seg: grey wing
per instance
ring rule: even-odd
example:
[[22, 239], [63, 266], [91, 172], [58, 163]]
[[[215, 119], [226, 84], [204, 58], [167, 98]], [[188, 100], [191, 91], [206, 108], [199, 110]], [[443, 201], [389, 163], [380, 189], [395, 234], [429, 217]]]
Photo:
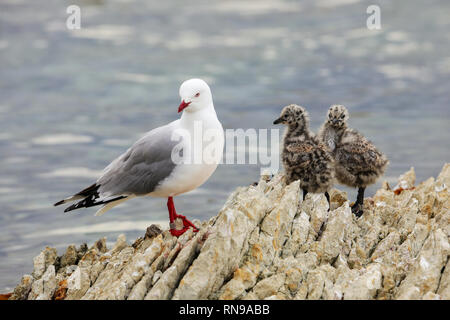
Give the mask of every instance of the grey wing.
[[311, 156], [315, 149], [314, 145], [308, 142], [301, 143], [293, 143], [286, 146], [286, 150], [289, 152], [288, 161], [290, 166], [303, 167], [307, 167], [311, 162]]
[[336, 157], [340, 162], [345, 163], [348, 170], [353, 174], [372, 168], [373, 166], [377, 166], [377, 163], [385, 157], [380, 153], [372, 143], [362, 136], [356, 132], [351, 131], [349, 135], [350, 137], [349, 142], [344, 142], [338, 149], [336, 153]]
[[100, 194], [105, 197], [116, 195], [126, 195], [131, 194], [140, 195], [144, 195], [153, 191], [160, 182], [170, 175], [176, 165], [172, 160], [171, 156], [173, 148], [180, 142], [171, 140], [172, 132], [172, 126], [168, 125], [157, 128], [149, 132], [139, 140], [123, 154], [117, 158], [105, 169], [103, 174], [97, 181], [97, 185], [100, 185], [99, 190]]

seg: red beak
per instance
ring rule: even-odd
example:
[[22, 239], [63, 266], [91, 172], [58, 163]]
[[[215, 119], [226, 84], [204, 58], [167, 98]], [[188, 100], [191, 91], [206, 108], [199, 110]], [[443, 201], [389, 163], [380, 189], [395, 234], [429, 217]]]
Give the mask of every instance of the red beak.
[[179, 106], [178, 110], [178, 114], [179, 113], [185, 109], [191, 102], [186, 103], [184, 100], [183, 100]]

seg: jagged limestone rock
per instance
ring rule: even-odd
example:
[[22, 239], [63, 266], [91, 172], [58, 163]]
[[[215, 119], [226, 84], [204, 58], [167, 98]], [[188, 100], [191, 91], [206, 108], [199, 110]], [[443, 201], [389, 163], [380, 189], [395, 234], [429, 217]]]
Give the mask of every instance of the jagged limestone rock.
[[412, 265], [411, 270], [399, 286], [397, 294], [397, 299], [403, 299], [407, 297], [410, 287], [420, 291], [417, 293], [421, 296], [428, 292], [436, 292], [440, 284], [443, 268], [446, 266], [450, 252], [449, 238], [439, 229], [432, 231], [425, 242], [420, 253]]
[[379, 263], [375, 263], [367, 266], [367, 268], [363, 268], [359, 270], [359, 275], [352, 279], [347, 282], [343, 290], [343, 295], [344, 299], [355, 300], [361, 299], [366, 300], [375, 298], [377, 291], [381, 288], [382, 284], [382, 278], [381, 267]]
[[34, 278], [30, 275], [24, 275], [21, 280], [21, 281], [16, 287], [13, 292], [12, 296], [9, 298], [12, 300], [26, 300], [31, 289], [33, 282]]
[[52, 298], [57, 286], [55, 267], [54, 265], [49, 265], [47, 269], [40, 279], [34, 281], [31, 287], [31, 291], [27, 299], [34, 300], [48, 300], [52, 299]]
[[35, 258], [32, 275], [25, 275], [12, 294], [10, 299], [239, 299], [450, 299], [450, 202], [449, 198], [450, 164], [446, 164], [437, 179], [431, 178], [415, 186], [414, 168], [400, 177], [398, 185], [392, 189], [385, 182], [372, 198], [366, 198], [363, 217], [357, 219], [351, 212], [346, 193], [335, 189], [331, 190], [331, 211], [323, 195], [308, 194], [303, 202], [298, 181], [286, 186], [283, 175], [263, 176], [257, 185], [239, 188], [232, 193], [217, 216], [203, 222], [196, 222], [200, 228], [199, 233], [187, 232], [179, 238], [173, 237], [167, 230], [162, 232], [155, 226], [148, 229], [144, 237], [138, 239], [132, 244], [128, 244], [124, 235], [119, 236], [114, 246], [108, 250], [105, 239], [100, 239], [89, 248], [84, 244], [79, 247], [69, 246], [63, 255], [58, 257], [55, 249], [46, 248]]
[[57, 258], [57, 253], [56, 249], [52, 248], [46, 247], [40, 254], [33, 259], [33, 266], [34, 264], [33, 272], [32, 274], [35, 279], [37, 279], [41, 278], [44, 273], [48, 268], [48, 266], [53, 265], [55, 262]]
[[398, 184], [392, 189], [397, 190], [400, 188], [405, 190], [414, 187], [416, 177], [415, 172], [413, 167], [411, 167], [410, 170], [405, 173], [399, 177], [398, 182]]

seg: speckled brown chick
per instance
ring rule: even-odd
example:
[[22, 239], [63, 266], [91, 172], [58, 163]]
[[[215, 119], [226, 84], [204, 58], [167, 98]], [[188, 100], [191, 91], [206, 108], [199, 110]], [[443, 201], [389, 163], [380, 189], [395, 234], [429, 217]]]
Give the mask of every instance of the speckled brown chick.
[[309, 129], [309, 117], [307, 112], [303, 107], [293, 104], [283, 107], [280, 117], [273, 122], [275, 124], [285, 124], [287, 127], [283, 139], [282, 160], [285, 170], [288, 184], [296, 180], [300, 180], [300, 185], [303, 190], [303, 200], [308, 192], [315, 193], [325, 193], [326, 198], [330, 203], [328, 191], [334, 184], [334, 160], [324, 144], [319, 141]]
[[328, 147], [335, 160], [336, 179], [340, 183], [351, 187], [358, 188], [358, 194], [357, 199], [352, 208], [352, 212], [358, 216], [363, 214], [364, 191], [367, 186], [375, 183], [378, 178], [383, 175], [389, 162], [384, 154], [379, 151], [373, 144], [357, 131], [347, 127], [347, 123], [349, 116], [347, 109], [341, 105], [332, 105], [329, 109], [326, 120], [319, 130], [318, 138]]

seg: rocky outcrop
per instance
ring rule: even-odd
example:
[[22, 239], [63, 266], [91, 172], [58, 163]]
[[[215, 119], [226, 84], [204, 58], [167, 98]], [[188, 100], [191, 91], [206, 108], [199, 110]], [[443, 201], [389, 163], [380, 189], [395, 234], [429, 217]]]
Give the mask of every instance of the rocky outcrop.
[[298, 181], [286, 186], [282, 174], [271, 178], [263, 176], [257, 185], [239, 188], [231, 195], [218, 215], [205, 222], [196, 222], [202, 229], [197, 233], [187, 232], [179, 238], [172, 237], [168, 231], [161, 232], [155, 225], [148, 229], [147, 234], [130, 245], [123, 236], [119, 236], [113, 248], [107, 249], [103, 238], [90, 247], [83, 245], [78, 248], [70, 245], [62, 256], [58, 256], [55, 249], [47, 248], [34, 259], [34, 269], [31, 275], [25, 275], [9, 299], [259, 299], [450, 299], [450, 265], [449, 261], [450, 209], [449, 195], [450, 177], [450, 164], [446, 164], [437, 179], [430, 178], [415, 187], [415, 175], [413, 169], [401, 176], [398, 184], [392, 191], [387, 183], [371, 198], [366, 199], [363, 217], [357, 219], [351, 212], [346, 194], [335, 189], [331, 193], [332, 208], [329, 212], [325, 196], [310, 194], [302, 201]]

